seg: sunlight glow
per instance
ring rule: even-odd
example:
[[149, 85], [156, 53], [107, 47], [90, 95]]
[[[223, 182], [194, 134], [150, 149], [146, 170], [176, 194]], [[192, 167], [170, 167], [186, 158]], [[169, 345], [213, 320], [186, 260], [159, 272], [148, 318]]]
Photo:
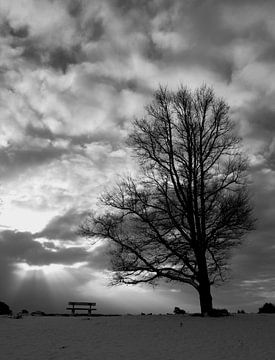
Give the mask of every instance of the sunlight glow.
[[1, 210], [1, 225], [10, 228], [16, 229], [19, 231], [25, 231], [36, 232], [41, 231], [55, 214], [55, 213], [48, 211], [40, 211], [24, 208], [13, 206], [3, 206]]
[[76, 287], [76, 274], [82, 273], [82, 268], [88, 263], [84, 262], [80, 262], [69, 265], [60, 264], [38, 265], [30, 265], [24, 262], [20, 262], [15, 265], [14, 274], [13, 288], [10, 296], [15, 299], [23, 293], [23, 294], [30, 289], [33, 293], [36, 299], [40, 297], [49, 305], [58, 303], [65, 295], [70, 293], [72, 288]]
[[26, 263], [18, 263], [17, 266], [18, 270], [17, 274], [21, 276], [25, 274], [25, 273], [32, 272], [36, 271], [41, 272], [46, 276], [50, 275], [54, 275], [56, 276], [58, 272], [66, 270], [66, 268], [74, 269], [78, 269], [83, 266], [87, 265], [87, 263], [85, 262], [78, 262], [71, 265], [58, 264], [40, 265], [30, 265]]

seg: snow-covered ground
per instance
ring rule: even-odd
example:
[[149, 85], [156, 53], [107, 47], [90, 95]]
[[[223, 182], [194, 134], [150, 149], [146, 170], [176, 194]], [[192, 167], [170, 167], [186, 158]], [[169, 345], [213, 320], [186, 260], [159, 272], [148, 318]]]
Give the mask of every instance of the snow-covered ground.
[[165, 316], [161, 315], [145, 316], [95, 317], [90, 319], [78, 317], [26, 317], [19, 319], [0, 318], [0, 360], [52, 360], [56, 359], [73, 360], [124, 360], [151, 360], [155, 359], [162, 360], [239, 360], [271, 360], [275, 359], [275, 315], [248, 315], [238, 315], [222, 318], [201, 318], [186, 316]]

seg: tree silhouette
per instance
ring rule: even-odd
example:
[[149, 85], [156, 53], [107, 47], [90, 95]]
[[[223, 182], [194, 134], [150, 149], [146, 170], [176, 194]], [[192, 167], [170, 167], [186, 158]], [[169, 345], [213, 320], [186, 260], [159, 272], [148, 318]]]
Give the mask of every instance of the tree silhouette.
[[229, 116], [229, 108], [225, 101], [216, 97], [213, 90], [205, 85], [193, 91], [181, 86], [175, 93], [161, 87], [157, 90], [151, 104], [146, 107], [146, 116], [133, 122], [133, 127], [128, 139], [128, 144], [139, 162], [141, 173], [139, 178], [127, 177], [121, 178], [113, 189], [101, 195], [100, 200], [107, 210], [103, 215], [92, 215], [83, 222], [80, 232], [83, 236], [110, 239], [112, 244], [111, 259], [114, 273], [113, 284], [156, 283], [160, 278], [189, 284], [198, 290], [202, 314], [210, 314], [212, 309], [211, 285], [224, 278], [231, 249], [241, 243], [246, 232], [252, 229], [254, 221], [247, 188], [247, 161], [241, 151], [240, 138], [236, 135], [234, 124]]

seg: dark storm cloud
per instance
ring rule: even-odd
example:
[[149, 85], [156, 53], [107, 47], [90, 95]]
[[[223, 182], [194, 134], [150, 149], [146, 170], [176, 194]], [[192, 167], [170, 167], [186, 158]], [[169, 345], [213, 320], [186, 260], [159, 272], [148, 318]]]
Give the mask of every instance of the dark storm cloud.
[[21, 57], [26, 60], [37, 65], [41, 65], [42, 63], [42, 52], [40, 48], [41, 47], [36, 46], [36, 44], [29, 42], [25, 44], [24, 45]]
[[190, 2], [179, 2], [181, 14], [183, 21], [178, 25], [184, 33], [189, 26], [188, 36], [189, 35], [192, 42], [192, 46], [199, 49], [203, 52], [204, 51], [211, 53], [216, 46], [220, 46], [223, 48], [224, 45], [232, 40], [233, 36], [231, 29], [225, 28], [221, 15], [221, 11], [223, 6], [222, 1], [194, 1]]
[[247, 111], [245, 115], [248, 121], [251, 128], [251, 135], [255, 137], [262, 137], [267, 140], [275, 134], [275, 109], [271, 108], [270, 104], [260, 104], [261, 100], [260, 98], [258, 104], [251, 104]]
[[[57, 71], [60, 70], [65, 74], [69, 66], [76, 64], [83, 58], [80, 45], [73, 46], [70, 48], [59, 47], [55, 47], [51, 49], [42, 47], [38, 40], [36, 41], [28, 41], [23, 45], [22, 58], [32, 62], [38, 66], [50, 67]], [[22, 44], [19, 45], [22, 47]]]
[[29, 29], [28, 26], [21, 26], [23, 27], [15, 28], [17, 29], [11, 28], [10, 33], [13, 36], [19, 38], [24, 38], [28, 37], [29, 33]]
[[9, 35], [15, 39], [12, 40], [16, 41], [18, 40], [27, 38], [29, 35], [29, 27], [26, 25], [21, 26], [17, 27], [12, 27], [10, 23], [7, 21], [5, 21], [1, 23], [0, 27], [0, 31], [2, 36], [9, 36]]
[[1, 254], [8, 258], [13, 262], [23, 262], [29, 265], [40, 265], [59, 264], [70, 265], [79, 262], [85, 261], [87, 257], [87, 252], [82, 248], [77, 247], [49, 249], [44, 247], [42, 244], [34, 240], [35, 236], [28, 232], [18, 232], [7, 230], [0, 233], [0, 244]]
[[[85, 150], [89, 145], [96, 144], [110, 144], [113, 150], [119, 149], [121, 146], [121, 140], [116, 133], [112, 132], [107, 132], [103, 130], [92, 133], [88, 133], [77, 135], [70, 135], [63, 133], [56, 135], [46, 126], [42, 127], [36, 127], [32, 125], [34, 124], [30, 124], [25, 128], [25, 132], [28, 137], [39, 140], [47, 140], [53, 143], [59, 140], [64, 140], [68, 144], [64, 149], [63, 147], [64, 152], [60, 152], [60, 156], [67, 154], [78, 154], [84, 157], [88, 158], [88, 155], [85, 154]], [[126, 120], [121, 118], [121, 126], [122, 128]], [[53, 159], [54, 160], [59, 158], [59, 154], [58, 151]], [[79, 147], [77, 151], [75, 148]]]
[[77, 135], [69, 135], [65, 133], [61, 133], [57, 135], [52, 132], [47, 126], [35, 126], [31, 123], [26, 126], [25, 130], [25, 134], [29, 137], [35, 139], [48, 140], [51, 142], [55, 142], [58, 140], [64, 140], [68, 142], [68, 150], [72, 146], [79, 145], [83, 147], [89, 144], [101, 142], [104, 143], [109, 142], [114, 144], [121, 140], [117, 138], [117, 134], [111, 133], [107, 133], [103, 131], [98, 131], [93, 134], [92, 133], [86, 134], [88, 133]]
[[87, 42], [92, 41], [96, 42], [100, 40], [103, 36], [105, 33], [105, 28], [104, 21], [103, 19], [99, 17], [95, 17], [90, 19], [83, 24], [80, 29], [81, 29], [81, 33], [84, 38], [85, 38]]
[[29, 147], [29, 148], [22, 144], [21, 147], [18, 143], [17, 145], [10, 145], [4, 148], [0, 148], [0, 173], [2, 178], [7, 178], [19, 172], [28, 170], [28, 169], [46, 164], [61, 157], [63, 155], [67, 153], [66, 149], [60, 147], [56, 147], [50, 144], [44, 147], [36, 146]]
[[[82, 262], [87, 262], [88, 266], [94, 269], [106, 269], [109, 265], [108, 255], [107, 251], [108, 247], [107, 243], [101, 244], [91, 251], [89, 251], [84, 247], [77, 246], [67, 247], [58, 246], [49, 240], [42, 243], [34, 240], [41, 237], [51, 239], [68, 240], [69, 238], [73, 239], [72, 234], [67, 230], [68, 237], [65, 233], [65, 222], [69, 228], [73, 226], [69, 222], [69, 217], [72, 221], [76, 221], [74, 217], [67, 215], [67, 219], [62, 222], [63, 229], [60, 229], [60, 225], [61, 221], [59, 221], [59, 226], [53, 226], [53, 222], [50, 223], [49, 230], [39, 233], [33, 234], [29, 232], [25, 232], [6, 230], [0, 232], [0, 257], [6, 260], [4, 261], [3, 267], [7, 273], [11, 271], [16, 263], [25, 263], [29, 265], [33, 265], [40, 266], [54, 264], [59, 264], [67, 266]], [[75, 224], [75, 225], [79, 225], [80, 221], [79, 218]], [[65, 239], [61, 239], [63, 235]]]
[[20, 232], [9, 230], [4, 231], [0, 232], [0, 240], [1, 254], [5, 254], [5, 256], [14, 261], [24, 261], [30, 255], [35, 252], [39, 252], [42, 247], [40, 243], [33, 241], [33, 235], [29, 232]]
[[173, 0], [169, 1], [161, 0], [153, 1], [155, 0], [131, 0], [127, 1], [121, 0], [109, 0], [110, 5], [112, 6], [123, 14], [129, 16], [132, 12], [132, 16], [136, 16], [136, 13], [140, 15], [142, 14], [147, 17], [151, 17], [156, 15], [160, 11], [166, 11], [170, 8], [177, 4], [177, 0]]
[[52, 140], [56, 139], [56, 135], [46, 126], [35, 126], [31, 123], [29, 123], [25, 128], [25, 135], [35, 139], [47, 139], [51, 141], [54, 141]]
[[87, 259], [87, 252], [83, 248], [75, 247], [71, 247], [69, 248], [59, 249], [56, 251], [51, 251], [42, 249], [28, 256], [25, 261], [30, 265], [40, 265], [38, 266], [44, 265], [55, 264], [68, 265], [72, 265], [76, 263], [86, 261]]
[[152, 91], [139, 80], [134, 77], [130, 79], [125, 79], [121, 78], [117, 79], [112, 76], [110, 76], [99, 74], [90, 74], [92, 75], [87, 75], [85, 78], [85, 83], [88, 84], [90, 83], [91, 85], [95, 83], [99, 84], [103, 84], [109, 86], [113, 89], [118, 93], [124, 90], [129, 90], [134, 92], [135, 93], [139, 93], [143, 94], [152, 95]]
[[72, 241], [76, 241], [78, 236], [77, 234], [78, 228], [80, 224], [87, 215], [87, 212], [78, 212], [73, 209], [69, 209], [65, 214], [54, 217], [47, 225], [42, 231], [35, 234], [36, 237], [44, 237], [50, 239], [54, 239]]
[[70, 0], [65, 3], [67, 3], [67, 7], [69, 14], [73, 17], [79, 17], [79, 16], [83, 10], [83, 1], [81, 0]]
[[49, 52], [49, 60], [44, 62], [50, 66], [57, 70], [62, 70], [64, 74], [65, 73], [70, 65], [77, 64], [79, 55], [80, 55], [81, 49], [79, 46], [77, 46], [70, 49], [66, 49], [61, 47], [53, 49], [53, 50]]
[[214, 73], [218, 76], [223, 80], [227, 82], [231, 82], [232, 78], [235, 68], [234, 62], [220, 51], [215, 50], [211, 53], [211, 51], [203, 50], [201, 46], [196, 46], [192, 49], [188, 49], [179, 53], [176, 55], [166, 53], [162, 55], [163, 64], [164, 68], [166, 63], [172, 66], [172, 64], [177, 65], [181, 64], [186, 68], [184, 69], [189, 69], [190, 72], [195, 71], [195, 69], [207, 69]]
[[275, 47], [274, 42], [268, 44], [259, 57], [258, 60], [261, 61], [274, 64], [275, 58]]
[[79, 34], [83, 43], [92, 41], [97, 42], [102, 38], [105, 33], [105, 27], [104, 20], [99, 13], [99, 7], [94, 10], [88, 18], [86, 14], [89, 10], [90, 5], [88, 1], [82, 0], [73, 0], [69, 1], [63, 0], [61, 1], [71, 17], [75, 19], [76, 30]]

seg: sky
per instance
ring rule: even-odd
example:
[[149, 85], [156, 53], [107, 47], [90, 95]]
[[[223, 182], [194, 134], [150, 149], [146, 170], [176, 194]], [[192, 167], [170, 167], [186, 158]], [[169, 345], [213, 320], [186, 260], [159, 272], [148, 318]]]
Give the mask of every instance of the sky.
[[191, 287], [175, 283], [163, 283], [154, 288], [145, 286], [125, 287], [110, 287], [110, 267], [106, 242], [94, 244], [91, 240], [78, 237], [77, 228], [91, 210], [98, 208], [98, 195], [113, 184], [119, 174], [138, 171], [125, 143], [133, 118], [144, 115], [144, 106], [151, 101], [154, 92], [161, 84], [175, 91], [181, 83], [193, 89], [205, 83], [214, 88], [216, 95], [224, 98], [230, 106], [230, 116], [235, 121], [251, 164], [249, 175], [251, 192], [257, 220], [257, 229], [248, 235], [243, 245], [234, 251], [230, 260], [231, 270], [230, 279], [223, 285], [213, 289], [214, 306], [237, 310], [257, 311], [264, 302], [275, 302], [275, 102], [275, 34], [274, 1], [232, 0], [0, 0], [0, 262], [0, 300], [9, 304], [12, 308], [64, 312], [68, 301], [88, 300], [97, 302], [98, 312], [112, 313], [171, 312], [176, 305], [188, 311], [199, 311], [198, 297]]

